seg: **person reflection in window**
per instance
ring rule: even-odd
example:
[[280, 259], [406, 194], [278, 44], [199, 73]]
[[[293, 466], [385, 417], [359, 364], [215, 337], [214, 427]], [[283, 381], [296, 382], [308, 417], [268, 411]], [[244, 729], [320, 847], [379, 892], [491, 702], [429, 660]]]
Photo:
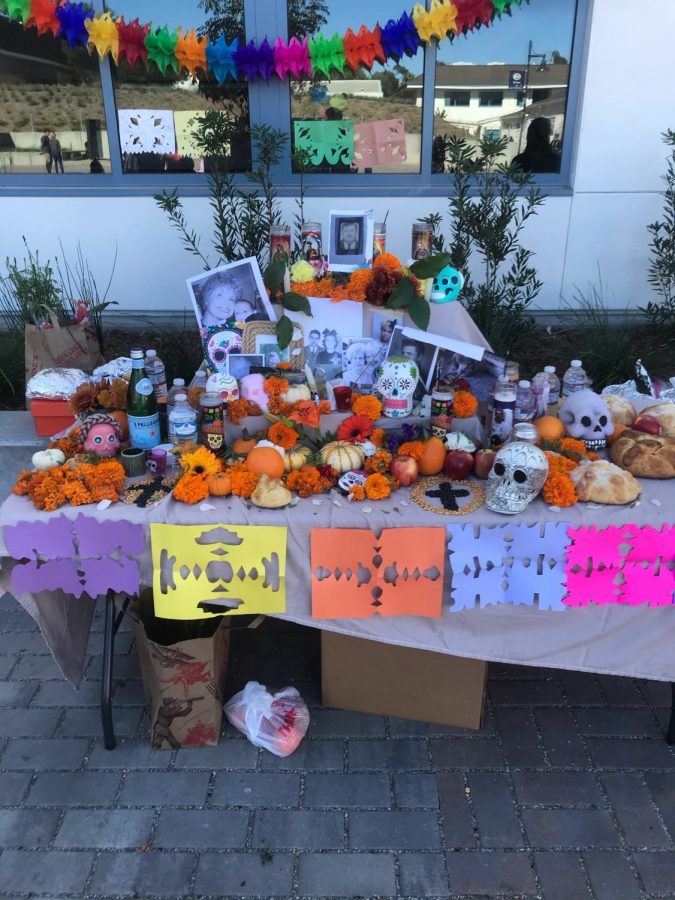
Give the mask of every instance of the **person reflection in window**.
[[49, 132], [49, 145], [55, 174], [64, 174], [63, 158], [61, 144], [53, 130]]
[[551, 121], [543, 116], [531, 120], [527, 133], [525, 150], [514, 158], [513, 165], [525, 172], [533, 173], [560, 172], [560, 157], [551, 145]]

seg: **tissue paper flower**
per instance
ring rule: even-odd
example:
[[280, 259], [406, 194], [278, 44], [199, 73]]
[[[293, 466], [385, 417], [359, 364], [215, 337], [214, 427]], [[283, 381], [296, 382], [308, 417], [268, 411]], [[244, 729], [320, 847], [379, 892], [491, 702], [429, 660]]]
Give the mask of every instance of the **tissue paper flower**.
[[7, 13], [10, 19], [19, 21], [27, 25], [30, 17], [31, 9], [31, 4], [30, 0], [6, 0], [5, 4]]
[[300, 79], [304, 73], [311, 79], [312, 70], [307, 37], [300, 41], [296, 37], [292, 37], [288, 44], [281, 38], [277, 38], [274, 45], [274, 60], [276, 72], [279, 78], [283, 79], [290, 73], [294, 78]]
[[388, 58], [394, 58], [397, 62], [404, 55], [415, 56], [420, 45], [420, 39], [414, 23], [409, 14], [406, 12], [397, 20], [390, 19], [385, 26], [381, 28], [381, 41], [384, 52]]
[[381, 41], [381, 31], [378, 24], [372, 31], [362, 25], [356, 35], [351, 28], [347, 29], [343, 40], [346, 62], [353, 71], [357, 72], [360, 67], [364, 66], [370, 70], [376, 60], [382, 63], [386, 61]]
[[148, 60], [154, 62], [162, 74], [166, 74], [167, 69], [172, 68], [177, 75], [179, 71], [178, 61], [175, 55], [175, 51], [178, 38], [178, 31], [169, 32], [166, 25], [162, 29], [158, 29], [148, 34], [145, 39], [145, 43], [148, 53]]
[[298, 260], [291, 268], [291, 281], [304, 283], [305, 282], [313, 281], [315, 276], [315, 269], [307, 260]]
[[238, 38], [234, 39], [229, 45], [222, 34], [216, 43], [209, 43], [206, 49], [206, 57], [209, 71], [213, 74], [220, 85], [224, 84], [228, 76], [236, 80], [238, 79], [238, 70], [234, 59], [234, 55], [238, 47]]
[[109, 52], [117, 64], [119, 49], [119, 35], [116, 24], [110, 13], [106, 12], [96, 18], [85, 20], [84, 24], [89, 36], [88, 49], [91, 54], [94, 47], [102, 60]]
[[94, 13], [82, 3], [71, 3], [70, 0], [65, 1], [56, 8], [56, 15], [60, 23], [60, 29], [57, 36], [66, 39], [72, 49], [79, 45], [86, 45], [90, 36], [85, 26], [85, 20], [93, 18]]
[[309, 51], [313, 69], [315, 73], [323, 73], [327, 78], [331, 78], [331, 70], [336, 69], [340, 74], [344, 74], [345, 58], [343, 39], [336, 32], [329, 41], [321, 33], [315, 38], [309, 38]]
[[180, 25], [178, 28], [178, 37], [175, 48], [175, 55], [180, 67], [186, 69], [193, 78], [196, 77], [198, 68], [205, 73], [207, 68], [206, 59], [206, 49], [208, 41], [207, 38], [199, 39], [196, 34], [194, 28], [190, 29], [184, 36]]
[[126, 57], [130, 68], [134, 68], [139, 60], [144, 63], [149, 55], [145, 42], [150, 30], [150, 24], [140, 25], [138, 17], [127, 24], [122, 16], [117, 21], [117, 26], [119, 38], [119, 58]]
[[60, 28], [60, 24], [56, 14], [57, 3], [56, 0], [34, 0], [31, 4], [31, 15], [28, 23], [36, 25], [38, 36], [51, 32], [53, 37], [55, 38]]

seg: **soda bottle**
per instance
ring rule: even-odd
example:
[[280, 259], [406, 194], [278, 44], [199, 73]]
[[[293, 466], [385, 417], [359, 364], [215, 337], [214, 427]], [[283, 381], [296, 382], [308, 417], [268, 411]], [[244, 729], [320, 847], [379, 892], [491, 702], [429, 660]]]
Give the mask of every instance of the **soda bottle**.
[[174, 378], [172, 386], [167, 395], [167, 409], [169, 413], [175, 402], [176, 394], [186, 392], [185, 385], [185, 380], [182, 378]]
[[493, 392], [493, 399], [492, 404], [493, 408], [490, 435], [491, 446], [500, 446], [508, 441], [513, 427], [516, 402], [517, 385], [505, 376], [501, 376], [496, 383]]
[[156, 399], [160, 402], [165, 402], [168, 392], [165, 367], [163, 362], [157, 355], [157, 351], [153, 349], [146, 350], [145, 365], [147, 375], [152, 384]]
[[177, 445], [191, 442], [196, 443], [197, 439], [197, 416], [196, 412], [187, 401], [187, 395], [183, 392], [177, 394], [175, 398], [175, 403], [169, 414], [169, 439], [172, 444]]
[[581, 361], [576, 359], [571, 361], [570, 366], [564, 374], [562, 388], [562, 396], [567, 397], [574, 393], [586, 388], [587, 384], [587, 378]]
[[142, 449], [151, 449], [161, 443], [160, 425], [157, 401], [153, 390], [153, 386], [144, 367], [144, 355], [142, 349], [132, 349], [130, 353], [132, 361], [132, 371], [127, 394], [127, 409], [130, 443], [132, 447]]
[[533, 420], [535, 414], [534, 395], [530, 380], [519, 380], [517, 390], [514, 417], [514, 422], [528, 422]]
[[549, 387], [548, 400], [546, 410], [546, 414], [556, 416], [558, 415], [561, 385], [554, 366], [548, 365], [544, 369], [549, 381]]

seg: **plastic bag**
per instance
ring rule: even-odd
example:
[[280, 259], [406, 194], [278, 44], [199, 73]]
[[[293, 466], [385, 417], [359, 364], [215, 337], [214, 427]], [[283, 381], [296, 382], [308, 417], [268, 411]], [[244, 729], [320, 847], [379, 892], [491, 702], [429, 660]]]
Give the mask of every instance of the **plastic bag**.
[[298, 691], [294, 688], [286, 688], [272, 695], [263, 684], [253, 681], [247, 683], [244, 689], [235, 695], [224, 706], [226, 716], [230, 723], [247, 737], [254, 746], [261, 747], [278, 756], [285, 757], [294, 752], [306, 733], [310, 720], [309, 711]]

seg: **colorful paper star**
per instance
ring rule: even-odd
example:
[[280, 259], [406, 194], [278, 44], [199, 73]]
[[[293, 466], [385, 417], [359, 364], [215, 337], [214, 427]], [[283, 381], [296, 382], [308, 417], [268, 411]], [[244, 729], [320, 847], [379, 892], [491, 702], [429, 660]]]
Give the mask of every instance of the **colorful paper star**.
[[229, 45], [222, 34], [216, 43], [209, 43], [206, 49], [206, 56], [208, 69], [214, 76], [220, 85], [224, 84], [228, 76], [235, 80], [239, 78], [236, 64], [234, 60], [234, 54], [238, 46], [238, 40], [235, 38]]
[[274, 58], [276, 74], [282, 79], [288, 74], [299, 80], [304, 74], [311, 78], [312, 74], [312, 69], [308, 46], [307, 37], [300, 41], [296, 37], [292, 37], [288, 44], [281, 38], [277, 38], [274, 47]]
[[66, 38], [71, 48], [81, 45], [86, 45], [90, 36], [85, 26], [85, 20], [93, 18], [94, 12], [82, 3], [71, 3], [71, 0], [67, 0], [56, 7], [56, 15], [60, 23], [60, 29], [56, 37]]
[[390, 19], [385, 26], [381, 28], [381, 41], [384, 53], [389, 58], [393, 58], [398, 62], [404, 54], [411, 56], [415, 56], [420, 45], [420, 39], [411, 16], [406, 12], [398, 20]]
[[376, 60], [382, 63], [386, 61], [381, 41], [381, 31], [378, 24], [372, 31], [362, 25], [356, 35], [352, 29], [348, 28], [343, 40], [346, 62], [353, 71], [357, 72], [360, 66], [364, 66], [370, 70]]
[[513, 1], [514, 0], [492, 0], [493, 5], [495, 12], [501, 15], [502, 14], [507, 11]]
[[100, 16], [85, 21], [85, 27], [89, 33], [88, 49], [91, 54], [94, 47], [102, 60], [109, 52], [117, 64], [119, 49], [119, 36], [116, 23], [108, 11]]
[[5, 5], [6, 11], [10, 19], [22, 22], [22, 23], [27, 24], [30, 17], [30, 11], [31, 5], [30, 0], [6, 0]]
[[249, 81], [253, 81], [260, 75], [268, 81], [275, 67], [274, 58], [274, 52], [266, 37], [258, 48], [252, 39], [246, 44], [242, 44], [235, 50], [233, 55], [238, 71], [244, 73]]
[[[34, 25], [37, 29], [38, 35], [43, 35], [50, 31], [55, 38], [60, 28], [60, 23], [56, 15], [57, 0], [32, 0], [31, 7], [31, 13], [29, 24]], [[0, 0], [0, 9], [3, 4]]]
[[119, 43], [119, 58], [126, 57], [129, 66], [133, 69], [138, 61], [146, 62], [148, 54], [145, 44], [145, 40], [150, 31], [150, 24], [140, 25], [138, 17], [127, 24], [122, 16], [116, 22], [118, 31]]
[[175, 49], [175, 55], [180, 67], [186, 69], [193, 78], [196, 77], [198, 68], [205, 73], [207, 68], [206, 59], [206, 50], [208, 42], [208, 38], [199, 39], [196, 34], [194, 28], [190, 29], [184, 36], [180, 25], [178, 28], [178, 38]]
[[417, 29], [420, 39], [425, 42], [429, 42], [433, 38], [443, 40], [449, 32], [457, 33], [457, 26], [456, 22], [458, 13], [457, 7], [449, 0], [432, 0], [428, 13], [421, 4], [417, 3], [413, 10], [412, 17]]
[[145, 43], [148, 53], [148, 61], [153, 61], [156, 65], [162, 74], [166, 74], [167, 69], [171, 67], [177, 75], [179, 70], [178, 61], [175, 55], [175, 50], [178, 38], [178, 31], [169, 32], [166, 25], [161, 29], [157, 29], [146, 36]]
[[315, 38], [310, 38], [308, 42], [313, 71], [323, 73], [327, 78], [331, 78], [331, 68], [336, 70], [344, 75], [345, 56], [343, 40], [337, 32], [329, 41], [321, 33]]
[[456, 23], [458, 32], [467, 31], [472, 29], [478, 25], [489, 25], [492, 20], [494, 13], [494, 6], [492, 0], [455, 0], [458, 12]]

